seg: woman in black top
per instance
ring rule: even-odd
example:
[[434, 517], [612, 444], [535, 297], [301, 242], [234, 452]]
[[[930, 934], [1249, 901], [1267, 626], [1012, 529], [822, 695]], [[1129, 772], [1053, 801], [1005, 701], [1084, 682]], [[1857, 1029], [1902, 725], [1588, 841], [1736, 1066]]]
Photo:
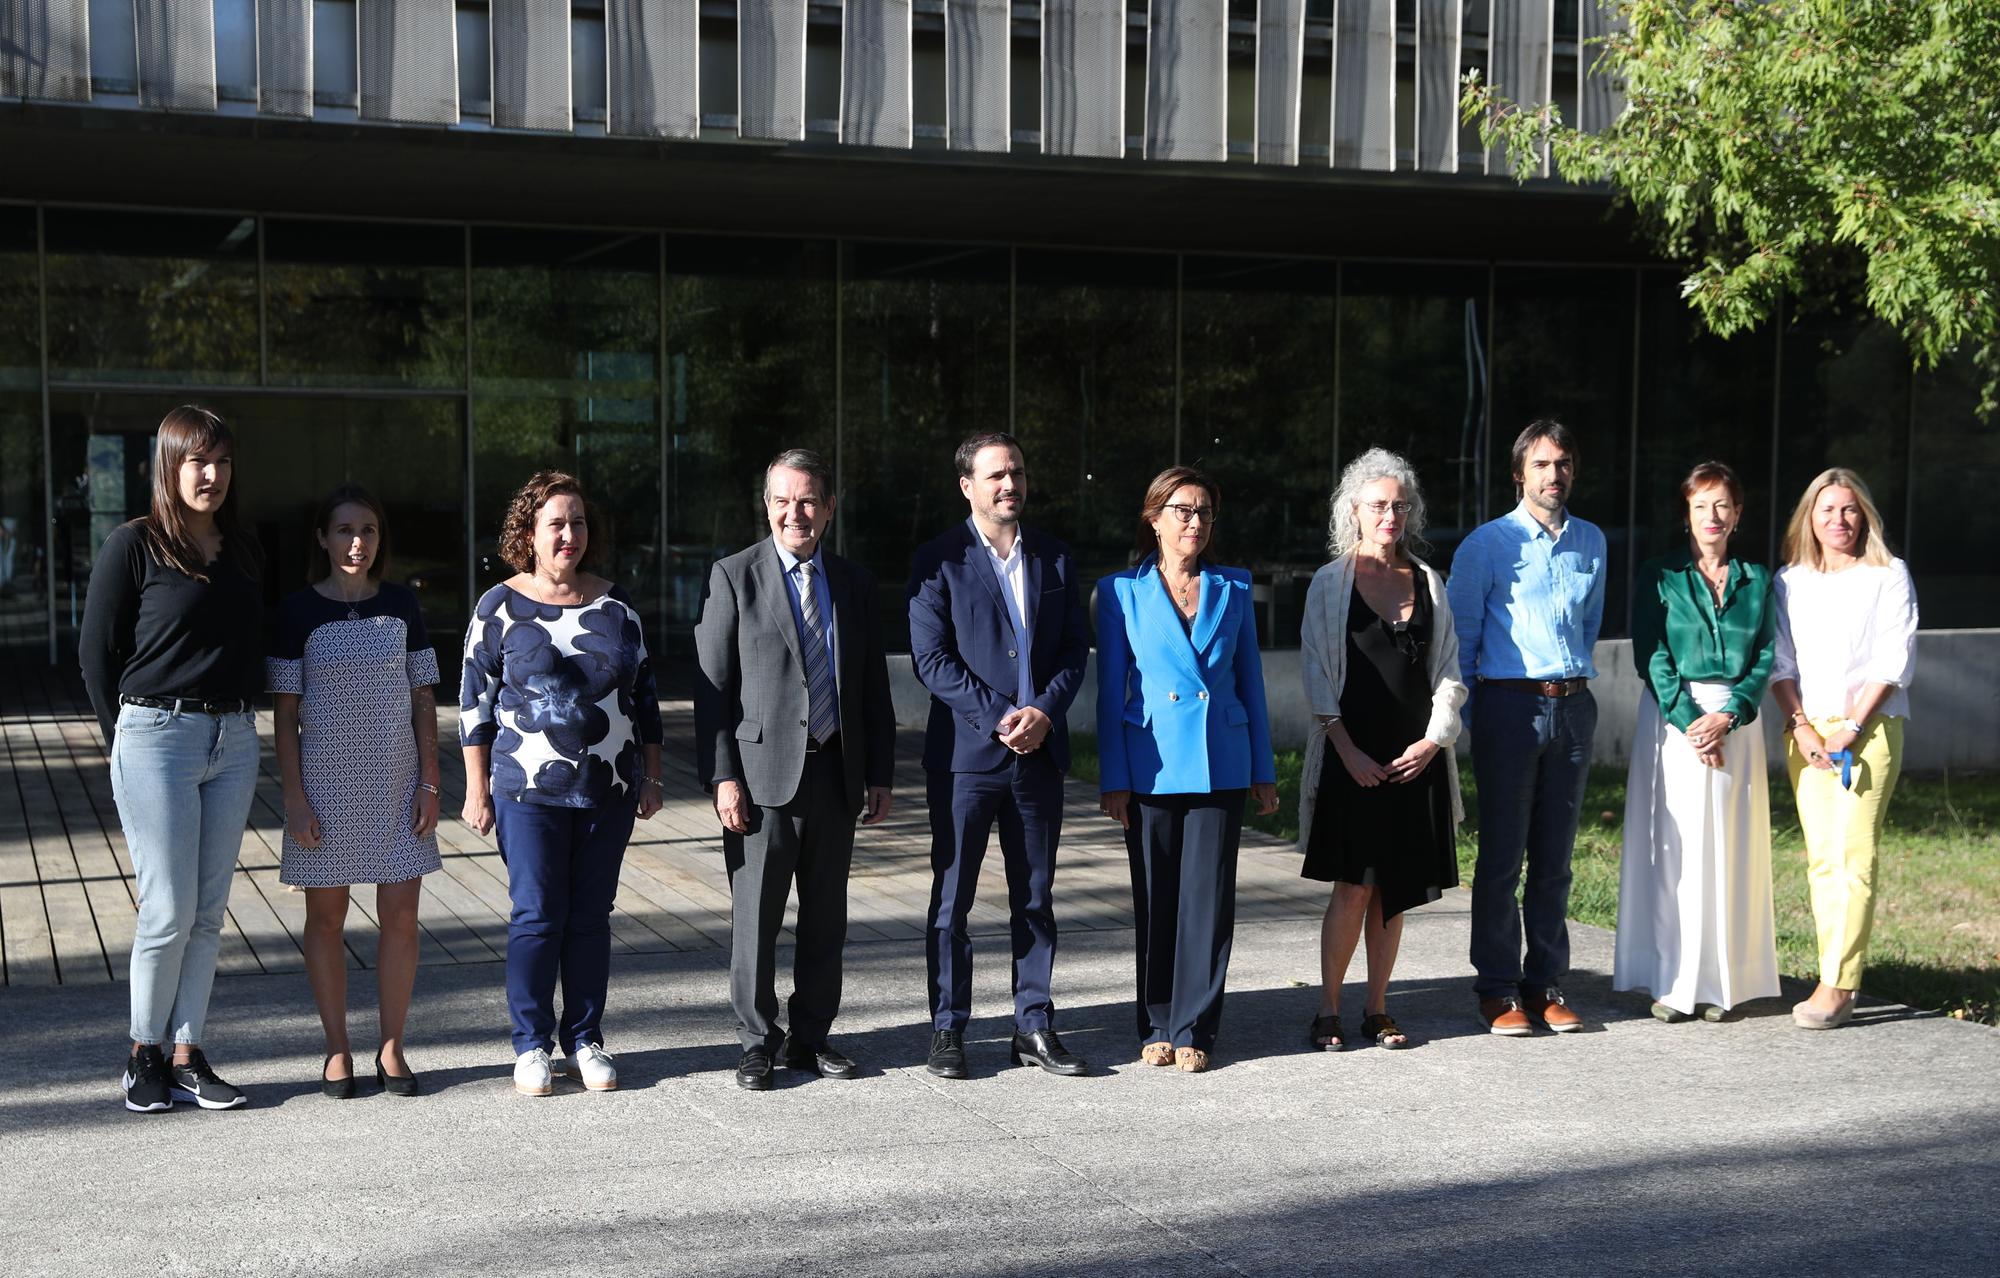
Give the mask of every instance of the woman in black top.
[[1406, 909], [1437, 899], [1458, 881], [1454, 840], [1462, 809], [1453, 750], [1466, 691], [1458, 674], [1456, 634], [1442, 576], [1416, 555], [1426, 515], [1417, 477], [1405, 458], [1372, 448], [1346, 467], [1330, 503], [1329, 562], [1316, 573], [1308, 592], [1302, 631], [1301, 667], [1306, 699], [1320, 729], [1309, 739], [1302, 775], [1299, 848], [1304, 854], [1303, 877], [1335, 883], [1321, 929], [1322, 996], [1308, 1039], [1323, 1050], [1339, 1050], [1351, 1042], [1339, 1014], [1346, 970], [1365, 935], [1368, 978], [1359, 1037], [1393, 1049], [1410, 1041], [1385, 1007]]
[[[112, 531], [98, 555], [89, 586], [79, 646], [84, 681], [110, 752], [113, 791], [136, 876], [138, 908], [130, 968], [132, 1044], [123, 1080], [126, 1108], [143, 1112], [167, 1111], [176, 1098], [210, 1109], [239, 1107], [246, 1097], [210, 1069], [200, 1045], [230, 886], [258, 772], [258, 738], [250, 699], [261, 683], [259, 553], [250, 531], [239, 522], [233, 479], [234, 436], [214, 413], [185, 405], [165, 415], [154, 445], [151, 512]], [[163, 1040], [173, 1043], [171, 1062], [162, 1052]]]

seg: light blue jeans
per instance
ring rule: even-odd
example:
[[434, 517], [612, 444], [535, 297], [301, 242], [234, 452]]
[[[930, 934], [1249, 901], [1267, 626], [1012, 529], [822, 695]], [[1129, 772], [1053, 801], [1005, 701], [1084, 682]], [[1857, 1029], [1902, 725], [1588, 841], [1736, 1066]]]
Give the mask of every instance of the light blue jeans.
[[258, 740], [253, 714], [211, 715], [124, 705], [120, 709], [111, 761], [113, 792], [137, 879], [138, 913], [130, 964], [131, 1040], [144, 1044], [201, 1042], [233, 874], [257, 780]]

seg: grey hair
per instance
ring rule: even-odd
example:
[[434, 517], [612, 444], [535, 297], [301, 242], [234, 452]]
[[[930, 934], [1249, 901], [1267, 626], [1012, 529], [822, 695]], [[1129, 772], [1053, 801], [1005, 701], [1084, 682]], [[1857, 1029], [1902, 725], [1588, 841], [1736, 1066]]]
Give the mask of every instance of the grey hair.
[[1404, 500], [1411, 502], [1411, 509], [1405, 522], [1402, 543], [1407, 550], [1420, 551], [1429, 549], [1422, 536], [1426, 523], [1426, 506], [1416, 471], [1404, 457], [1387, 449], [1371, 447], [1344, 468], [1330, 499], [1327, 548], [1329, 556], [1337, 558], [1353, 550], [1360, 540], [1359, 522], [1354, 512], [1363, 489], [1378, 479], [1394, 479], [1402, 486]]
[[832, 499], [834, 483], [832, 468], [818, 452], [803, 448], [787, 448], [772, 459], [765, 469], [758, 489], [757, 504], [761, 507], [769, 501], [769, 476], [771, 471], [780, 467], [805, 473], [814, 480], [819, 496], [824, 500]]

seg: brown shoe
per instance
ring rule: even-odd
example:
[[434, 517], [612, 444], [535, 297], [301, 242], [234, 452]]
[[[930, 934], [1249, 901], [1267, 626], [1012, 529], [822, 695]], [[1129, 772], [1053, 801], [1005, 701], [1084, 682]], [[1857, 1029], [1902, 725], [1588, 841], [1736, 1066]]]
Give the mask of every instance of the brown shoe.
[[1538, 993], [1524, 995], [1523, 1005], [1528, 1017], [1541, 1021], [1546, 1028], [1555, 1033], [1573, 1032], [1583, 1028], [1582, 1019], [1572, 1010], [1567, 1007], [1564, 997], [1558, 987], [1550, 986]]
[[1149, 1066], [1172, 1066], [1175, 1062], [1174, 1047], [1169, 1043], [1162, 1040], [1146, 1044], [1142, 1047], [1141, 1062]]
[[1533, 1024], [1523, 1010], [1519, 1001], [1512, 997], [1504, 996], [1482, 1000], [1479, 1005], [1479, 1015], [1482, 1022], [1493, 1035], [1517, 1037], [1530, 1036], [1533, 1032]]
[[1204, 1072], [1210, 1067], [1210, 1056], [1206, 1051], [1189, 1047], [1180, 1047], [1175, 1050], [1175, 1061], [1178, 1071], [1192, 1073]]

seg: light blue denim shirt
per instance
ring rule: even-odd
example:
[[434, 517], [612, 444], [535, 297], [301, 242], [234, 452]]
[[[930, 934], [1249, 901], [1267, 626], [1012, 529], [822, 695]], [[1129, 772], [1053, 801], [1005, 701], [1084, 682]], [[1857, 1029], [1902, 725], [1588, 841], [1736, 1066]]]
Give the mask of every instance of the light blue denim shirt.
[[1559, 536], [1551, 536], [1523, 504], [1474, 530], [1456, 551], [1447, 590], [1459, 643], [1459, 664], [1463, 680], [1471, 688], [1476, 678], [1549, 680], [1596, 676], [1592, 651], [1601, 627], [1606, 591], [1607, 543], [1599, 527], [1570, 514]]

